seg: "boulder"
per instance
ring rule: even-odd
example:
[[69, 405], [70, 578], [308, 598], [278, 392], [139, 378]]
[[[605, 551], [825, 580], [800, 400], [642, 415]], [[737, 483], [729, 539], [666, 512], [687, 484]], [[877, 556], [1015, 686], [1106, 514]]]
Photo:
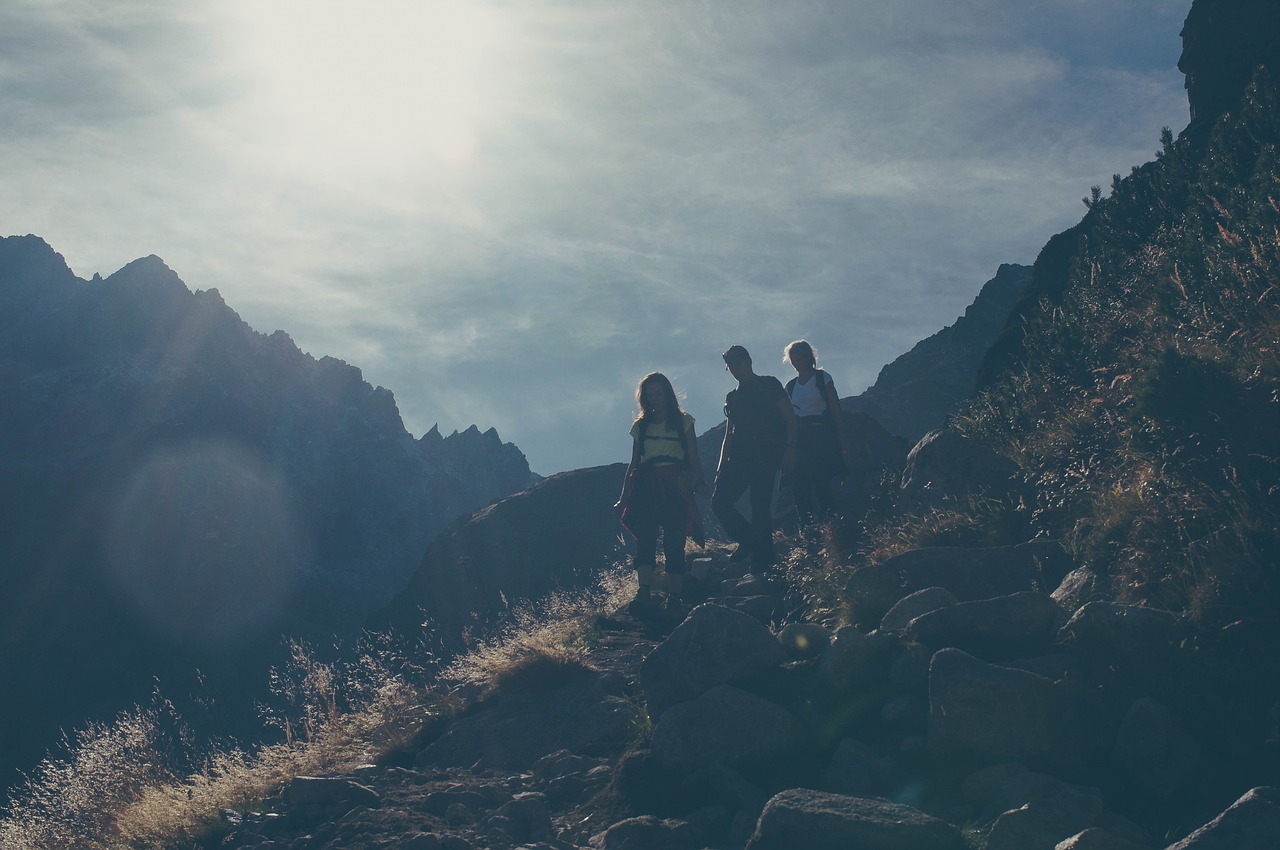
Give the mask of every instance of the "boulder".
[[1098, 749], [1096, 740], [1099, 711], [1090, 692], [1070, 682], [1057, 682], [1023, 671], [989, 664], [957, 649], [943, 649], [934, 655], [929, 672], [930, 713], [928, 731], [928, 746], [936, 759], [977, 766], [1012, 761], [1066, 777], [1085, 775]]
[[941, 507], [948, 502], [965, 501], [971, 496], [986, 496], [999, 499], [1016, 495], [1022, 487], [1016, 479], [1019, 468], [1016, 463], [949, 427], [926, 434], [908, 453], [900, 487], [900, 502], [907, 511], [922, 512]]
[[744, 613], [708, 602], [695, 608], [677, 628], [643, 660], [640, 669], [640, 683], [651, 717], [656, 718], [671, 706], [694, 698], [708, 689], [781, 664], [787, 660], [786, 653], [775, 636], [761, 623]]
[[549, 839], [553, 836], [553, 829], [544, 795], [536, 792], [523, 792], [517, 794], [478, 824], [481, 832], [496, 843], [506, 842], [520, 844]]
[[832, 635], [825, 627], [814, 623], [799, 622], [788, 624], [779, 632], [777, 639], [792, 660], [805, 660], [819, 657], [831, 643]]
[[871, 796], [884, 787], [886, 775], [893, 769], [890, 761], [878, 756], [868, 745], [854, 739], [842, 739], [830, 761], [825, 777], [825, 786], [837, 793], [860, 796]]
[[864, 566], [853, 573], [845, 589], [856, 625], [865, 628], [874, 628], [897, 602], [917, 591], [933, 587], [945, 588], [961, 602], [1003, 596], [1023, 591], [1042, 591], [1056, 587], [1070, 567], [1067, 556], [1058, 541], [1036, 540], [1012, 546], [976, 548], [954, 547], [930, 547], [907, 551], [877, 564]]
[[314, 805], [325, 806], [346, 804], [376, 807], [380, 804], [380, 795], [371, 788], [342, 777], [320, 777], [300, 776], [292, 779], [285, 787], [282, 795], [285, 802], [289, 807]]
[[415, 768], [478, 766], [495, 769], [526, 770], [545, 756], [563, 749], [585, 755], [605, 751], [630, 739], [640, 718], [638, 708], [626, 697], [624, 680], [578, 666], [554, 668], [528, 674], [522, 681], [504, 686], [471, 713], [450, 724], [445, 733], [419, 754]]
[[1280, 831], [1280, 789], [1264, 786], [1251, 789], [1215, 819], [1182, 840], [1169, 846], [1166, 850], [1274, 850]]
[[1078, 833], [1082, 825], [1062, 818], [1061, 813], [1026, 804], [1017, 809], [1003, 813], [994, 823], [989, 833], [985, 850], [1054, 850], [1060, 842]]
[[1051, 595], [1068, 613], [1073, 613], [1090, 602], [1105, 600], [1107, 588], [1103, 579], [1089, 566], [1085, 565], [1074, 569], [1065, 576]]
[[856, 628], [846, 626], [837, 630], [819, 662], [817, 672], [818, 679], [826, 689], [838, 694], [849, 694], [858, 689], [866, 680], [872, 671], [875, 653], [872, 642]]
[[778, 705], [729, 685], [718, 685], [694, 700], [674, 706], [659, 717], [650, 742], [650, 755], [660, 764], [690, 770], [709, 763], [718, 763], [734, 768], [763, 766], [792, 758], [806, 745], [806, 731], [800, 720]]
[[1043, 812], [1053, 812], [1058, 820], [1065, 823], [1075, 822], [1082, 824], [1081, 828], [1094, 824], [1103, 812], [1103, 800], [1098, 788], [1068, 784], [1050, 775], [1029, 770], [1019, 763], [1007, 762], [983, 769], [967, 777], [961, 785], [961, 791], [965, 798], [974, 805], [980, 818], [987, 821], [998, 814], [1030, 805]]
[[1126, 778], [1142, 793], [1160, 800], [1169, 800], [1194, 775], [1199, 758], [1199, 748], [1177, 719], [1160, 702], [1145, 696], [1134, 703], [1120, 724], [1113, 755], [1114, 761]]
[[1054, 850], [1148, 850], [1147, 845], [1136, 843], [1124, 837], [1098, 827], [1092, 827], [1066, 839], [1057, 844]]
[[935, 610], [956, 604], [958, 600], [951, 592], [941, 587], [930, 587], [912, 593], [899, 600], [885, 615], [880, 622], [879, 631], [883, 633], [903, 631], [911, 621], [920, 616]]
[[791, 789], [778, 793], [767, 803], [746, 850], [847, 850], [855, 847], [859, 850], [964, 850], [965, 845], [960, 834], [953, 826], [911, 807], [877, 798], [853, 797], [805, 789]]
[[962, 602], [925, 613], [911, 621], [905, 630], [905, 637], [935, 648], [954, 647], [988, 658], [1014, 658], [1035, 654], [1049, 647], [1066, 616], [1059, 604], [1045, 593], [1026, 591], [1005, 596], [968, 602]]
[[645, 815], [624, 820], [612, 825], [592, 843], [604, 850], [693, 850], [700, 845], [689, 824], [683, 820], [661, 819], [651, 815]]
[[1168, 674], [1175, 660], [1175, 649], [1181, 636], [1181, 629], [1176, 615], [1172, 612], [1141, 606], [1099, 601], [1087, 603], [1075, 612], [1059, 632], [1056, 641], [1075, 650], [1098, 670], [1113, 671], [1123, 677], [1141, 683], [1159, 684]]

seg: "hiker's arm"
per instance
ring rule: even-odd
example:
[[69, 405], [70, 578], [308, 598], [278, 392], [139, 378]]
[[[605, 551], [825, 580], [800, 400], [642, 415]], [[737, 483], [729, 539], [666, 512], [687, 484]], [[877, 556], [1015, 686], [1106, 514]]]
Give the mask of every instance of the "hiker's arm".
[[632, 472], [639, 463], [640, 453], [640, 446], [639, 441], [633, 439], [633, 449], [632, 456], [625, 473], [622, 488], [622, 492], [617, 503], [615, 503], [615, 508], [621, 508], [622, 497], [626, 491], [627, 482]]
[[693, 492], [704, 495], [708, 494], [708, 486], [703, 476], [703, 472], [697, 445], [694, 427], [690, 425], [686, 432], [689, 451], [691, 470], [697, 477]]
[[782, 471], [786, 473], [791, 471], [795, 466], [796, 446], [798, 431], [798, 420], [794, 413], [790, 399], [785, 394], [777, 400], [777, 406], [783, 416], [787, 431], [786, 444], [782, 462]]
[[843, 453], [847, 454], [849, 450], [845, 427], [844, 413], [839, 401], [839, 395], [835, 387], [833, 379], [828, 376], [827, 393], [828, 407], [832, 414], [836, 429], [838, 443]]
[[722, 444], [720, 455], [717, 464], [716, 473], [717, 481], [727, 455], [733, 428], [732, 423], [726, 419], [725, 435]]

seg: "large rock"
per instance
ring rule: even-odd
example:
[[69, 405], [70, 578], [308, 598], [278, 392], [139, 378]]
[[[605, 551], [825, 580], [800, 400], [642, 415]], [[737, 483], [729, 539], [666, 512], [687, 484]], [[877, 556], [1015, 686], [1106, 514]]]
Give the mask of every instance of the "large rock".
[[1121, 722], [1116, 741], [1113, 759], [1127, 779], [1141, 792], [1156, 799], [1169, 800], [1194, 774], [1199, 758], [1199, 747], [1169, 710], [1152, 698], [1144, 697], [1135, 702]]
[[373, 615], [369, 627], [416, 634], [424, 616], [436, 627], [438, 635], [456, 648], [465, 629], [480, 627], [518, 602], [539, 599], [556, 589], [587, 586], [617, 556], [621, 527], [613, 508], [626, 469], [620, 464], [562, 472], [451, 524], [429, 547], [410, 583], [387, 608]]
[[1096, 601], [1081, 607], [1060, 630], [1056, 641], [1073, 649], [1099, 670], [1112, 671], [1129, 680], [1158, 685], [1166, 679], [1176, 659], [1176, 648], [1182, 634], [1177, 616], [1171, 612], [1144, 606]]
[[845, 625], [836, 631], [830, 644], [819, 661], [817, 673], [819, 681], [826, 689], [839, 694], [850, 694], [866, 684], [874, 666], [876, 652], [873, 643], [858, 629]]
[[878, 564], [865, 566], [855, 571], [847, 583], [846, 592], [856, 624], [864, 628], [875, 627], [891, 607], [910, 594], [931, 587], [945, 588], [960, 601], [971, 601], [1008, 595], [1024, 591], [1040, 591], [1056, 587], [1070, 567], [1068, 556], [1056, 541], [1037, 540], [1013, 546], [980, 548], [932, 547], [908, 551]]
[[942, 507], [949, 502], [965, 503], [971, 497], [1007, 498], [1019, 492], [1020, 486], [1015, 479], [1019, 469], [1016, 463], [950, 428], [927, 433], [909, 452], [900, 487], [900, 502], [907, 511], [922, 512]]
[[1169, 846], [1166, 850], [1275, 850], [1280, 840], [1280, 789], [1265, 786], [1251, 789], [1219, 816], [1184, 839]]
[[883, 633], [901, 632], [916, 618], [932, 611], [957, 604], [958, 600], [950, 591], [940, 587], [930, 587], [907, 595], [897, 602], [882, 618], [878, 630]]
[[1046, 812], [1055, 812], [1059, 821], [1081, 823], [1080, 829], [1093, 824], [1102, 813], [1104, 804], [1098, 788], [1068, 784], [1053, 776], [1029, 770], [1021, 764], [1007, 762], [982, 769], [965, 779], [961, 787], [964, 797], [976, 807], [980, 818], [986, 820], [1027, 805]]
[[1148, 850], [1148, 845], [1140, 844], [1102, 828], [1096, 827], [1091, 827], [1058, 843], [1053, 850]]
[[759, 819], [756, 831], [747, 846], [748, 850], [852, 850], [922, 850], [964, 850], [965, 845], [959, 833], [953, 826], [911, 807], [877, 798], [852, 797], [805, 789], [791, 789], [779, 793], [768, 802]]
[[928, 744], [936, 760], [976, 766], [1012, 761], [1062, 776], [1075, 777], [1085, 775], [1098, 750], [1099, 712], [1090, 692], [1069, 682], [1056, 682], [1028, 672], [989, 664], [953, 648], [938, 651], [931, 662], [929, 682], [930, 708]]
[[989, 833], [985, 850], [1054, 850], [1059, 842], [1065, 840], [1088, 826], [1090, 822], [1082, 823], [1063, 817], [1061, 813], [1028, 804], [1016, 809], [1003, 813], [995, 822]]
[[774, 703], [729, 685], [721, 685], [708, 690], [696, 699], [674, 706], [659, 717], [650, 742], [651, 757], [660, 764], [690, 770], [709, 763], [721, 764], [733, 768], [756, 768], [787, 761], [802, 754], [808, 743], [805, 727], [794, 715]]
[[620, 678], [573, 666], [532, 670], [479, 705], [476, 711], [452, 723], [443, 735], [419, 754], [416, 767], [462, 767], [477, 764], [488, 769], [528, 770], [543, 757], [563, 749], [585, 755], [608, 751], [628, 741], [640, 719], [638, 710], [625, 694], [625, 683]]
[[692, 699], [713, 686], [734, 681], [740, 678], [785, 663], [787, 655], [777, 638], [762, 624], [747, 614], [718, 605], [708, 603], [695, 608], [683, 623], [645, 658], [640, 667], [640, 682], [651, 717], [656, 718], [672, 705]]
[[912, 621], [905, 630], [906, 637], [935, 648], [954, 647], [988, 658], [1009, 658], [1035, 654], [1049, 647], [1066, 615], [1056, 601], [1045, 593], [1026, 591], [1005, 596], [956, 604], [925, 613]]

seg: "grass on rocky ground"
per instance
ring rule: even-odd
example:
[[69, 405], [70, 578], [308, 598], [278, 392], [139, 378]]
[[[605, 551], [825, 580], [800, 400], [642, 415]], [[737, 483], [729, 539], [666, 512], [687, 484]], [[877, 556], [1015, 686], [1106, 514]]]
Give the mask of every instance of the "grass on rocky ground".
[[118, 850], [173, 850], [198, 847], [222, 828], [222, 811], [250, 812], [296, 776], [341, 773], [411, 747], [426, 728], [457, 709], [460, 689], [491, 684], [531, 664], [575, 662], [585, 657], [595, 619], [620, 609], [635, 591], [634, 574], [620, 567], [603, 572], [595, 586], [578, 592], [557, 592], [538, 603], [516, 608], [506, 623], [447, 664], [397, 651], [389, 639], [371, 638], [359, 644], [353, 660], [323, 661], [308, 645], [291, 644], [291, 663], [272, 673], [273, 704], [264, 707], [264, 720], [279, 731], [279, 742], [249, 747], [199, 745], [192, 740], [175, 708], [158, 695], [148, 707], [137, 706], [108, 723], [92, 723], [67, 737], [61, 755], [48, 756], [17, 789], [0, 817], [0, 846], [6, 850]]

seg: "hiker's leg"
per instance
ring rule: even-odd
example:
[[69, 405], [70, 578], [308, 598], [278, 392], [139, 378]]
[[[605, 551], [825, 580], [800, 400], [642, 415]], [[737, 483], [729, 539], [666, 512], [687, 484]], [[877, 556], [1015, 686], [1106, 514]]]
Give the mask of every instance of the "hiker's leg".
[[773, 489], [779, 465], [774, 458], [763, 457], [758, 459], [752, 471], [750, 487], [751, 491], [750, 502], [752, 514], [751, 529], [752, 562], [754, 567], [766, 568], [774, 564], [774, 555], [772, 538], [773, 524], [772, 509]]
[[730, 538], [741, 545], [749, 546], [752, 539], [752, 523], [737, 509], [736, 504], [751, 483], [750, 470], [748, 465], [739, 460], [731, 458], [725, 461], [717, 478], [712, 499], [712, 509]]

